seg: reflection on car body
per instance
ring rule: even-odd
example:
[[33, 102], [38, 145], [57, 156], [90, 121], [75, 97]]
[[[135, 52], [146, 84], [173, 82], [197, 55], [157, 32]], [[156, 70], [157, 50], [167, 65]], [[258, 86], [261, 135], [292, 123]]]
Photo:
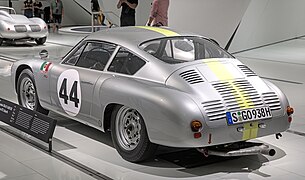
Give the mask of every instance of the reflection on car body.
[[[256, 154], [260, 153], [274, 155], [274, 150], [270, 149], [266, 145], [244, 148], [247, 140], [282, 132], [289, 128], [293, 111], [285, 95], [275, 85], [259, 77], [248, 67], [235, 58], [210, 39], [190, 33], [183, 33], [167, 28], [145, 27], [141, 26], [109, 29], [91, 34], [74, 47], [62, 60], [24, 60], [16, 62], [12, 67], [12, 78], [18, 97], [19, 103], [25, 107], [47, 114], [50, 110], [94, 127], [102, 131], [111, 130], [114, 146], [123, 158], [132, 162], [138, 162], [151, 158], [159, 145], [173, 147], [196, 148], [205, 154], [214, 154], [227, 156]], [[221, 151], [227, 146], [239, 144], [241, 149], [225, 152]], [[255, 117], [254, 111], [258, 113], [259, 109], [264, 109], [265, 116]]]

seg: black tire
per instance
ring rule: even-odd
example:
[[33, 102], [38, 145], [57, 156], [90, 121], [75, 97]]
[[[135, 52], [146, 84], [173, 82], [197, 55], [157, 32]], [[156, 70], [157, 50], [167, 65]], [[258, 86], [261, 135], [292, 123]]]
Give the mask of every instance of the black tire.
[[45, 37], [41, 38], [35, 39], [35, 41], [37, 44], [38, 45], [43, 45], [46, 41], [47, 37]]
[[[139, 112], [134, 109], [124, 106], [116, 106], [112, 112], [111, 121], [111, 134], [113, 143], [115, 147], [118, 152], [122, 157], [124, 159], [131, 162], [139, 162], [147, 160], [153, 157], [157, 148], [157, 144], [151, 143], [148, 137], [146, 127], [143, 119]], [[122, 124], [126, 127], [121, 126]]]
[[45, 109], [40, 105], [38, 96], [36, 92], [36, 88], [34, 78], [32, 71], [28, 69], [24, 69], [21, 73], [18, 79], [17, 84], [17, 89], [18, 101], [21, 106], [25, 107], [34, 111], [36, 111], [46, 115], [48, 115], [49, 111]]
[[2, 37], [1, 39], [0, 37], [0, 47], [2, 45], [3, 41]]

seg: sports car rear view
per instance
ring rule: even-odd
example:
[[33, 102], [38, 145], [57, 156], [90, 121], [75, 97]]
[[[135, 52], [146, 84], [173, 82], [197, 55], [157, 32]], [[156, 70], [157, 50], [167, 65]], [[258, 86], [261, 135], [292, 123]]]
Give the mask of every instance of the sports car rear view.
[[124, 159], [133, 162], [138, 162], [152, 158], [158, 145], [181, 148], [195, 148], [207, 155], [236, 156], [262, 153], [274, 156], [275, 151], [264, 144], [257, 144], [249, 146], [247, 140], [283, 132], [289, 129], [293, 111], [284, 93], [271, 82], [261, 78], [247, 66], [220, 47], [211, 39], [195, 34], [182, 32], [167, 28], [161, 28], [140, 26], [131, 27], [106, 29], [89, 35], [80, 42], [62, 59], [53, 59], [41, 60], [33, 59], [17, 61], [12, 67], [12, 78], [18, 97], [19, 103], [23, 106], [47, 114], [49, 110], [78, 121], [85, 123], [102, 131], [111, 130], [114, 147]]

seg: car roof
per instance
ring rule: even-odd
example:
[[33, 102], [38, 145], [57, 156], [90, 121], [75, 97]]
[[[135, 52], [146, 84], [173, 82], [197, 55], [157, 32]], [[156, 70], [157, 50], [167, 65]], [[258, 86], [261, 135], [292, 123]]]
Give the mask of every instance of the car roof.
[[86, 38], [88, 40], [99, 40], [106, 41], [125, 46], [137, 46], [142, 43], [149, 40], [167, 37], [186, 36], [198, 36], [198, 35], [191, 33], [187, 33], [180, 31], [174, 30], [167, 27], [159, 27], [139, 26], [132, 26], [128, 27], [124, 27], [110, 28], [106, 29], [93, 33]]

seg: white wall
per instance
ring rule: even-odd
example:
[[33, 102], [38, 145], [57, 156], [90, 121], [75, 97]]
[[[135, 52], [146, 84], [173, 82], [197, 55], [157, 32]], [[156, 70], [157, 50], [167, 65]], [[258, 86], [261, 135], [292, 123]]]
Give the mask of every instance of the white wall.
[[235, 52], [248, 49], [253, 48], [264, 45], [300, 36], [305, 35], [305, 1], [303, 0], [252, 0], [247, 10], [240, 26], [230, 48], [230, 52]]
[[[91, 17], [83, 10], [78, 7], [77, 6], [72, 0], [63, 0], [64, 4], [65, 7], [69, 7], [69, 9], [66, 8], [66, 12], [67, 16], [68, 17], [72, 20], [78, 25], [85, 25], [83, 24], [90, 25], [91, 23]], [[99, 0], [100, 7], [104, 10], [102, 11], [111, 12], [105, 14], [112, 22], [119, 25], [120, 21], [119, 16], [120, 18], [121, 9], [117, 9], [116, 5], [118, 1], [116, 0]], [[136, 9], [136, 25], [145, 25], [148, 18], [149, 12], [151, 5], [152, 0], [139, 0], [139, 3], [137, 8]], [[90, 0], [76, 0], [79, 4], [85, 8], [86, 10], [91, 11], [91, 5]]]
[[[138, 0], [138, 5], [136, 9], [136, 25], [145, 25], [146, 23], [148, 18], [152, 0]], [[120, 17], [121, 11], [121, 9], [117, 9], [116, 5], [117, 5], [118, 0], [99, 0], [99, 3], [102, 8], [103, 6], [104, 11], [110, 11], [116, 14], [117, 18], [113, 15], [109, 14], [108, 18], [109, 18], [115, 23], [119, 25], [120, 19], [117, 17]]]
[[213, 38], [219, 42], [222, 47], [226, 45], [238, 24], [241, 20], [251, 0], [170, 0], [169, 17], [169, 26], [175, 28], [193, 32], [208, 37]]

